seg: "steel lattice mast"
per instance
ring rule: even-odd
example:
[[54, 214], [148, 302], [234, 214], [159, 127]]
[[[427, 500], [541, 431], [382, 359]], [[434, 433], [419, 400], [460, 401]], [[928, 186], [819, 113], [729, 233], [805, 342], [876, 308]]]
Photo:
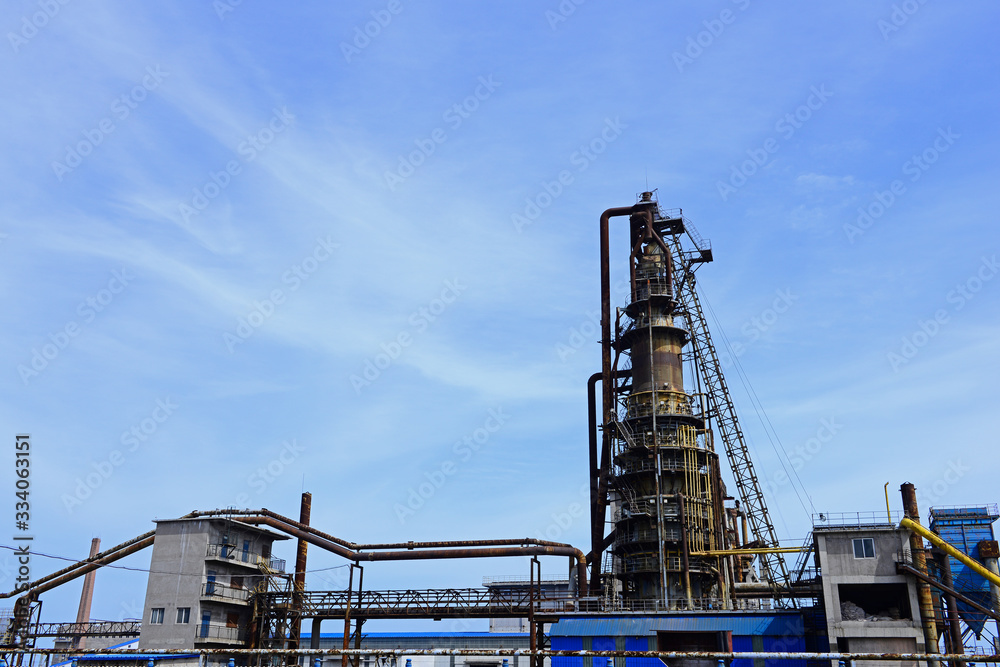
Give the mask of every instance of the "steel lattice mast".
[[[716, 350], [696, 291], [693, 264], [711, 260], [711, 251], [686, 219], [679, 215], [683, 221], [685, 231], [696, 247], [696, 252], [684, 252], [679, 235], [669, 237], [673, 247], [675, 263], [683, 269], [678, 277], [675, 294], [681, 310], [685, 313], [697, 366], [708, 402], [709, 414], [714, 420], [714, 427], [722, 441], [753, 536], [763, 547], [778, 547], [779, 543], [728, 388]], [[763, 576], [775, 586], [788, 586], [789, 576], [785, 562], [779, 554], [760, 554], [759, 559]]]

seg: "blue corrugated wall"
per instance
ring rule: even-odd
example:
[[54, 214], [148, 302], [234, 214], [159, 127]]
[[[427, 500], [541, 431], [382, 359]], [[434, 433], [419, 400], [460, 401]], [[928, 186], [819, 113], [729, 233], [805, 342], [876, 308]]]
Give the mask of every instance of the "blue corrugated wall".
[[[583, 637], [565, 637], [553, 636], [550, 638], [552, 650], [583, 650]], [[551, 664], [552, 667], [583, 667], [583, 657], [552, 657]]]
[[[753, 647], [752, 638], [748, 636], [737, 636], [733, 635], [732, 642], [733, 652], [737, 653], [753, 651]], [[732, 661], [731, 667], [753, 667], [753, 660], [747, 659], [737, 659]]]
[[[648, 637], [627, 637], [625, 640], [625, 650], [644, 651], [650, 650], [649, 641]], [[626, 658], [626, 667], [663, 667], [663, 662], [656, 658]]]

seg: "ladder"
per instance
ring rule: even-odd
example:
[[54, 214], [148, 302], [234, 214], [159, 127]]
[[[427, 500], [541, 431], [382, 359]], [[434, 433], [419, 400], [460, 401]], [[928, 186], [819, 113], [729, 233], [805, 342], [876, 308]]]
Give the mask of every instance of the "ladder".
[[[683, 251], [679, 235], [667, 235], [673, 248], [675, 275], [680, 277], [674, 289], [679, 308], [685, 315], [691, 337], [691, 341], [711, 415], [715, 418], [715, 426], [724, 444], [726, 453], [753, 536], [765, 547], [777, 547], [779, 543], [774, 526], [769, 516], [764, 497], [722, 370], [695, 287], [694, 272], [690, 267], [691, 261]], [[790, 579], [785, 562], [779, 554], [760, 554], [758, 558], [762, 573], [774, 589], [788, 586]]]

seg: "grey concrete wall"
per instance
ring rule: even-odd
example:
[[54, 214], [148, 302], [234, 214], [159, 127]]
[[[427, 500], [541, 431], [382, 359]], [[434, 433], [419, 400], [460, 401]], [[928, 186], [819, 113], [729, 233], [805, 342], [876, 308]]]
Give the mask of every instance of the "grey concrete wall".
[[[892, 528], [873, 528], [869, 529], [848, 528], [841, 530], [824, 529], [814, 532], [821, 569], [824, 602], [831, 647], [836, 646], [838, 638], [847, 638], [850, 646], [857, 642], [901, 646], [905, 645], [920, 651], [924, 649], [923, 634], [920, 622], [915, 583], [911, 578], [896, 573], [896, 561], [900, 552], [909, 553], [908, 532]], [[839, 589], [840, 584], [900, 584], [906, 586], [912, 619], [886, 621], [845, 621], [842, 616]], [[875, 546], [875, 558], [854, 558], [853, 539], [873, 538]]]
[[[157, 526], [145, 599], [139, 645], [140, 649], [151, 648], [193, 648], [205, 568], [205, 560], [210, 534], [209, 521], [186, 521], [158, 522]], [[183, 625], [175, 624], [177, 607], [187, 607], [191, 608], [190, 623]], [[164, 608], [163, 624], [155, 625], [150, 623], [151, 610], [156, 607]]]
[[[216, 590], [230, 589], [233, 576], [243, 577], [243, 590], [251, 589], [264, 578], [258, 567], [258, 559], [265, 545], [269, 553], [275, 536], [267, 531], [223, 519], [179, 519], [157, 522], [157, 526], [145, 599], [139, 645], [140, 649], [167, 648], [193, 648], [197, 645], [223, 646], [218, 640], [207, 644], [197, 641], [203, 612], [210, 612], [212, 628], [225, 627], [229, 613], [239, 613], [239, 627], [247, 628], [251, 610], [245, 602], [224, 602], [214, 599], [202, 599], [208, 571], [214, 572]], [[226, 559], [208, 555], [209, 545], [221, 545], [223, 534], [227, 535], [234, 558]], [[189, 623], [176, 624], [177, 608], [190, 608]], [[163, 623], [154, 625], [150, 621], [153, 608], [164, 608]], [[249, 559], [243, 563], [243, 539], [250, 539]]]

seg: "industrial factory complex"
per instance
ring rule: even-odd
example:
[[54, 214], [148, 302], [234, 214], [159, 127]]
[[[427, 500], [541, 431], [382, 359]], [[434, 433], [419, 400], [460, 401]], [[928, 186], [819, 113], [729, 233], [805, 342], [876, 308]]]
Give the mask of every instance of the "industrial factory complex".
[[[120, 665], [317, 665], [324, 667], [610, 667], [649, 667], [660, 665], [759, 667], [882, 663], [938, 666], [996, 662], [1000, 646], [1000, 576], [994, 523], [999, 517], [996, 504], [955, 507], [918, 507], [914, 485], [887, 486], [885, 507], [853, 508], [850, 514], [816, 514], [806, 542], [780, 545], [695, 287], [696, 270], [713, 260], [712, 250], [678, 209], [661, 209], [653, 192], [643, 192], [633, 205], [609, 209], [599, 216], [601, 295], [601, 368], [588, 381], [589, 444], [580, 443], [580, 457], [590, 456], [590, 544], [575, 545], [525, 538], [437, 542], [355, 543], [311, 523], [311, 495], [303, 494], [298, 517], [286, 517], [264, 509], [210, 509], [155, 523], [155, 529], [102, 552], [96, 540], [89, 558], [5, 594], [11, 603], [0, 619], [0, 650], [7, 665], [54, 665], [68, 661]], [[377, 561], [528, 557], [531, 570], [522, 578], [485, 578], [480, 588], [368, 590], [363, 573]], [[112, 622], [89, 619], [96, 570], [147, 547], [152, 551], [142, 619]], [[489, 618], [490, 632], [367, 633], [368, 620]], [[318, 548], [342, 557], [351, 574], [344, 590], [309, 590], [305, 585], [308, 554]], [[41, 618], [46, 591], [83, 582], [83, 593], [76, 621]], [[612, 303], [611, 261], [627, 271], [630, 287], [624, 303]], [[628, 224], [629, 256], [610, 257], [609, 227]], [[565, 577], [541, 577], [541, 559], [563, 559]], [[294, 562], [275, 557], [275, 546], [286, 539], [296, 549]]]

